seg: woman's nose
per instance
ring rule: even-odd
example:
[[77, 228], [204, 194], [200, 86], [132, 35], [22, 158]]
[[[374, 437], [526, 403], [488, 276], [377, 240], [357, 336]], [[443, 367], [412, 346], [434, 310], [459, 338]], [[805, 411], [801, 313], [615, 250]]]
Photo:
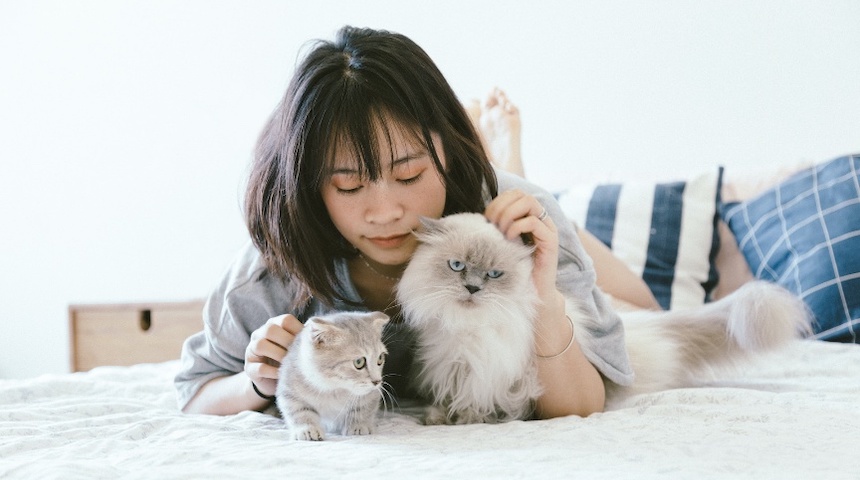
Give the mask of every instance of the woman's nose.
[[369, 194], [366, 198], [367, 204], [365, 210], [365, 220], [371, 223], [386, 224], [397, 220], [401, 218], [404, 212], [403, 206], [396, 193], [388, 186], [383, 182], [378, 182], [368, 186]]

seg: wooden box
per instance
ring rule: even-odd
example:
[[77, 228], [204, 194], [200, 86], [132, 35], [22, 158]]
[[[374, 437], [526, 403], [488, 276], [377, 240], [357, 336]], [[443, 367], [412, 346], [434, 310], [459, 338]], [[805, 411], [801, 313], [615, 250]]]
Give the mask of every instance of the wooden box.
[[183, 342], [189, 336], [203, 329], [202, 312], [204, 300], [195, 300], [186, 302], [74, 305], [69, 307], [71, 350], [71, 371], [85, 371], [98, 366], [109, 365], [125, 366], [140, 363], [161, 362], [179, 358]]

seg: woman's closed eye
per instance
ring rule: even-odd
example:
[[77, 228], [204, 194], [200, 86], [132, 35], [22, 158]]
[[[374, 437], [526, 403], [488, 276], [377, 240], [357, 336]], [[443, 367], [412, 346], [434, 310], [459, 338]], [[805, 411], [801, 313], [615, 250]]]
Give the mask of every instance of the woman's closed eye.
[[361, 185], [360, 185], [353, 188], [346, 188], [336, 187], [337, 192], [341, 194], [345, 194], [347, 195], [354, 194], [360, 191], [363, 186]]
[[[338, 193], [346, 195], [356, 194], [365, 186], [360, 184], [353, 187], [341, 186], [337, 186], [335, 187]], [[409, 178], [399, 179], [396, 181], [403, 185], [410, 185], [418, 182], [422, 176], [422, 172], [416, 175]]]
[[400, 183], [404, 185], [409, 185], [415, 183], [419, 181], [423, 174], [423, 172], [408, 178], [400, 179], [396, 180]]
[[339, 194], [354, 194], [361, 190], [364, 186], [364, 182], [357, 175], [340, 173], [331, 176], [331, 184]]

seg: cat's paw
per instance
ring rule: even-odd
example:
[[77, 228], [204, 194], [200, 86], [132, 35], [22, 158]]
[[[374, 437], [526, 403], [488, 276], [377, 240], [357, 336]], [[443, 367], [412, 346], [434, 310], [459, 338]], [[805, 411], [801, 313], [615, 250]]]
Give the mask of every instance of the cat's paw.
[[291, 435], [293, 440], [304, 441], [320, 441], [324, 440], [324, 434], [322, 430], [318, 427], [314, 426], [308, 426], [300, 428], [296, 428], [291, 431]]
[[445, 425], [451, 423], [447, 415], [447, 409], [440, 406], [434, 405], [427, 407], [424, 414], [423, 423], [426, 425]]
[[482, 423], [495, 423], [491, 417], [477, 412], [476, 411], [467, 409], [463, 411], [457, 412], [455, 424], [460, 425]]
[[373, 433], [373, 425], [366, 423], [357, 423], [351, 425], [347, 427], [346, 432], [347, 435], [368, 435]]

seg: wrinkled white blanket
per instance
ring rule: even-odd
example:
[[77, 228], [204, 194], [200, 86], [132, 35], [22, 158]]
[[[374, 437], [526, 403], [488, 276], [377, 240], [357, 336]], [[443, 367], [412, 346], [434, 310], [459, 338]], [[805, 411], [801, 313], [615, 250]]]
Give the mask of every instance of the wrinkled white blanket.
[[178, 363], [97, 368], [91, 372], [0, 382], [0, 477], [33, 479], [164, 478], [408, 478], [581, 478], [596, 479], [643, 478], [860, 479], [857, 447], [860, 440], [860, 346], [805, 341], [700, 388], [679, 389], [635, 397], [609, 411], [586, 418], [573, 417], [495, 425], [423, 426], [405, 414], [389, 412], [382, 417], [377, 434], [360, 437], [330, 437], [326, 442], [289, 442], [279, 418], [251, 412], [225, 417], [180, 414], [177, 410], [171, 382]]

